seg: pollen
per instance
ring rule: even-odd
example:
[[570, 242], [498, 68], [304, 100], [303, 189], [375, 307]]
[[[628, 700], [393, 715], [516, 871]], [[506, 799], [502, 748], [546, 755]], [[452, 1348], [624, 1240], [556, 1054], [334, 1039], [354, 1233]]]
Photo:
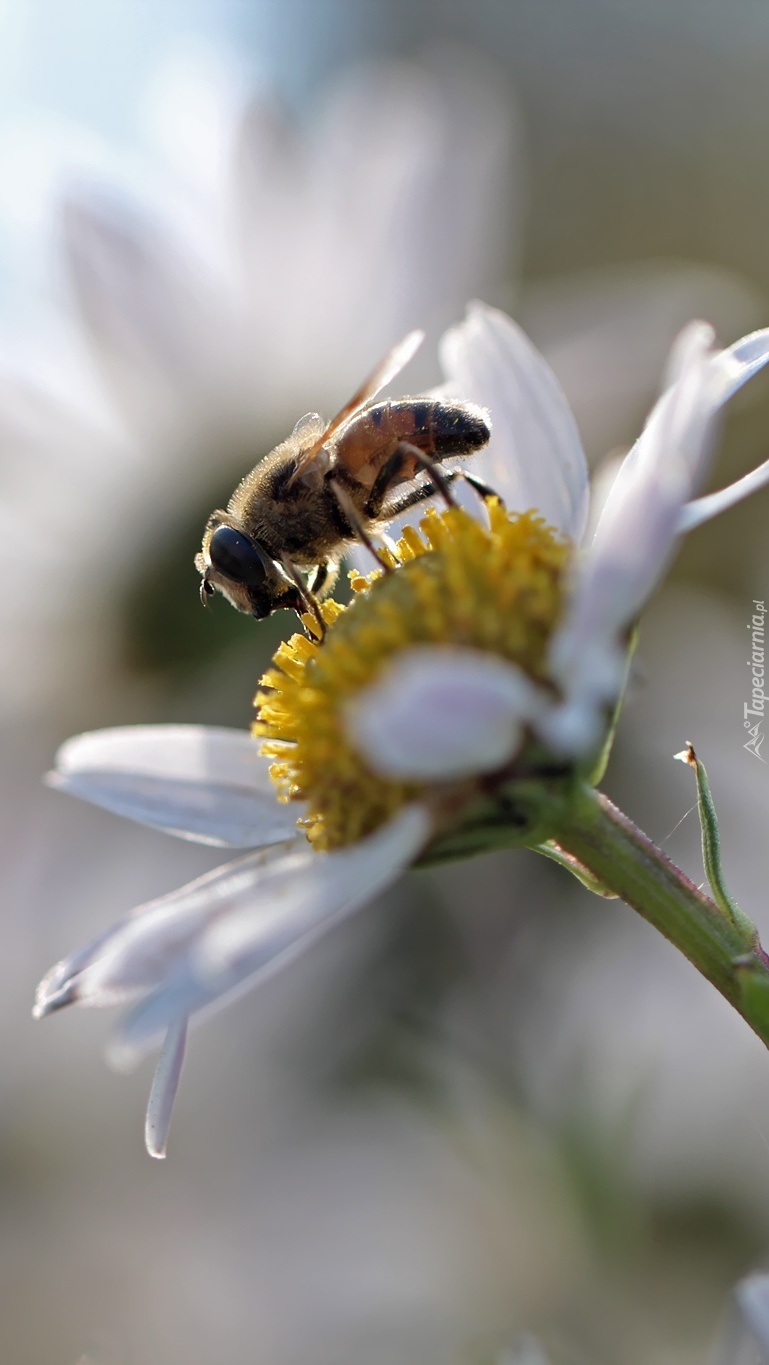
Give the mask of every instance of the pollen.
[[533, 511], [509, 515], [497, 499], [488, 499], [489, 527], [485, 527], [461, 508], [427, 512], [418, 529], [409, 526], [389, 552], [394, 572], [350, 575], [354, 596], [347, 608], [330, 599], [320, 606], [327, 626], [323, 641], [296, 634], [279, 647], [256, 695], [257, 719], [253, 727], [263, 753], [273, 758], [271, 773], [281, 800], [306, 802], [307, 813], [300, 822], [314, 847], [324, 850], [346, 845], [374, 831], [407, 802], [425, 796], [423, 786], [383, 778], [370, 770], [347, 736], [344, 711], [355, 694], [375, 681], [400, 653], [415, 645], [450, 645], [481, 650], [519, 665], [534, 681], [547, 684], [545, 665], [548, 641], [562, 611], [564, 574], [572, 553], [572, 545]]

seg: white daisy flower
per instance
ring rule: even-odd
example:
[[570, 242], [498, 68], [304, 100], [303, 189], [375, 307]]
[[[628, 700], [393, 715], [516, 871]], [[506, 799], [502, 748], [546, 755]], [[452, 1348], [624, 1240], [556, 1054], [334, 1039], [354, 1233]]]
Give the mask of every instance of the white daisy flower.
[[521, 196], [517, 122], [505, 89], [482, 64], [381, 62], [348, 71], [318, 98], [305, 127], [294, 126], [226, 64], [181, 58], [159, 71], [139, 116], [146, 124], [146, 156], [132, 156], [37, 113], [0, 127], [0, 221], [18, 247], [19, 273], [28, 283], [56, 253], [57, 279], [45, 281], [46, 310], [0, 339], [0, 518], [7, 562], [0, 625], [7, 647], [0, 662], [0, 704], [16, 715], [104, 673], [117, 628], [115, 599], [173, 521], [197, 507], [215, 472], [230, 463], [238, 474], [293, 424], [300, 404], [331, 405], [417, 316], [438, 335], [471, 292], [498, 288], [514, 256]]
[[[590, 545], [578, 550], [588, 511], [587, 466], [574, 419], [549, 367], [510, 318], [478, 303], [442, 343], [443, 363], [452, 387], [490, 412], [493, 438], [473, 469], [505, 499], [487, 501], [483, 520], [457, 507], [429, 513], [392, 548], [390, 574], [353, 575], [354, 601], [347, 609], [330, 600], [321, 605], [327, 627], [323, 641], [297, 634], [280, 647], [256, 697], [261, 756], [248, 735], [193, 727], [143, 727], [84, 735], [63, 746], [53, 784], [114, 811], [186, 838], [260, 850], [142, 908], [52, 969], [39, 988], [36, 1011], [41, 1016], [70, 1003], [135, 1002], [112, 1049], [117, 1063], [128, 1064], [158, 1042], [163, 1048], [148, 1113], [147, 1143], [152, 1154], [162, 1156], [190, 1018], [258, 982], [303, 950], [321, 933], [422, 858], [469, 853], [503, 840], [538, 847], [553, 835], [522, 819], [515, 792], [543, 792], [592, 766], [622, 686], [628, 631], [661, 576], [683, 531], [769, 480], [769, 464], [720, 494], [697, 501], [712, 450], [715, 421], [724, 403], [769, 360], [769, 328], [717, 352], [709, 328], [694, 323], [676, 350], [674, 376], [619, 473]], [[294, 827], [297, 807], [308, 842]]]

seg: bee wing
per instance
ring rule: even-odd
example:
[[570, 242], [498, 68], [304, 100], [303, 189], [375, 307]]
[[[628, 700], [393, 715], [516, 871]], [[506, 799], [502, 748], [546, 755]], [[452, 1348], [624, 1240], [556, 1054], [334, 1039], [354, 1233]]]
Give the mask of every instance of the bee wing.
[[298, 419], [293, 429], [292, 437], [297, 439], [303, 445], [308, 441], [314, 443], [325, 433], [326, 423], [319, 413], [311, 412]]
[[318, 436], [312, 445], [299, 458], [291, 482], [303, 473], [312, 462], [319, 449], [330, 440], [343, 425], [397, 375], [411, 359], [424, 339], [424, 332], [418, 329], [409, 333], [402, 341], [392, 348], [356, 391], [352, 397]]

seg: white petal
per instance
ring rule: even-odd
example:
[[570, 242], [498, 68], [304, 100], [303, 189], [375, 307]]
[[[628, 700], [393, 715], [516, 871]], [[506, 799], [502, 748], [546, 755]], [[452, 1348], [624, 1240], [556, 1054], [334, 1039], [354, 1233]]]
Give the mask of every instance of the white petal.
[[708, 366], [708, 390], [699, 415], [699, 429], [697, 422], [684, 441], [683, 452], [688, 460], [692, 479], [691, 494], [696, 493], [703, 485], [707, 476], [714, 444], [712, 437], [721, 408], [753, 377], [764, 367], [769, 359], [769, 329], [763, 329], [741, 339], [728, 348], [711, 355]]
[[[704, 446], [710, 412], [709, 393], [714, 386], [708, 363], [713, 336], [711, 327], [695, 321], [687, 326], [676, 339], [667, 363], [667, 371], [672, 382], [655, 405], [642, 434], [623, 460], [595, 530], [593, 552], [598, 554], [604, 542], [622, 544], [631, 520], [643, 518], [644, 528], [663, 521], [666, 527], [675, 520], [671, 508], [676, 507], [690, 494], [693, 484], [693, 467], [699, 463], [700, 447]], [[644, 550], [644, 538], [634, 535], [632, 542], [644, 563], [650, 557]]]
[[584, 529], [588, 497], [587, 465], [576, 424], [565, 398], [546, 361], [514, 322], [501, 312], [479, 303], [470, 307], [465, 321], [445, 334], [441, 346], [441, 359], [447, 375], [460, 395], [490, 410], [493, 434], [487, 448], [473, 460], [472, 470], [498, 491], [511, 510], [538, 509], [550, 524], [579, 540]]
[[656, 410], [664, 398], [665, 393], [676, 384], [686, 382], [686, 377], [693, 363], [697, 362], [698, 357], [712, 354], [715, 340], [715, 330], [711, 324], [700, 319], [694, 319], [683, 325], [671, 344], [664, 367], [664, 378], [661, 388], [663, 397], [654, 407], [647, 422], [647, 427], [651, 424]]
[[624, 657], [619, 648], [608, 642], [602, 656], [595, 647], [588, 658], [603, 681], [599, 684], [593, 676], [581, 694], [578, 690], [563, 703], [542, 714], [534, 728], [542, 740], [554, 753], [572, 757], [595, 752], [602, 740], [606, 726], [603, 706], [604, 698], [619, 694], [624, 671]]
[[585, 613], [589, 604], [605, 628], [614, 631], [631, 620], [665, 570], [674, 543], [680, 510], [689, 497], [692, 485], [692, 465], [699, 459], [695, 444], [703, 448], [707, 442], [708, 394], [710, 383], [707, 359], [710, 330], [689, 331], [683, 368], [677, 382], [655, 406], [642, 436], [625, 458], [608, 496], [586, 559], [583, 580], [575, 612], [583, 599]]
[[308, 851], [273, 863], [252, 879], [250, 887], [234, 896], [208, 921], [192, 946], [154, 992], [126, 1020], [110, 1054], [118, 1066], [130, 1065], [157, 1041], [171, 1023], [262, 982], [298, 956], [332, 926], [394, 881], [422, 850], [430, 834], [429, 815], [421, 806], [410, 806], [368, 839], [332, 853], [318, 854]]
[[226, 847], [260, 847], [292, 837], [301, 808], [279, 804], [269, 774], [269, 761], [260, 756], [256, 742], [244, 731], [200, 726], [169, 725], [124, 727], [87, 733], [66, 741], [56, 756], [56, 770], [47, 780], [53, 786], [130, 819], [197, 842]]
[[615, 696], [623, 674], [622, 631], [630, 624], [664, 573], [678, 542], [685, 508], [705, 472], [712, 447], [715, 420], [724, 402], [769, 360], [769, 332], [756, 333], [713, 357], [709, 353], [711, 331], [703, 324], [692, 324], [679, 339], [674, 354], [678, 378], [656, 405], [641, 437], [625, 460], [608, 497], [591, 547], [576, 574], [570, 611], [552, 642], [550, 668], [566, 694], [566, 705], [547, 716], [540, 731], [547, 741], [571, 753], [594, 742], [598, 720], [594, 710]]
[[66, 741], [57, 753], [56, 766], [62, 775], [96, 770], [136, 772], [185, 780], [209, 780], [236, 785], [249, 785], [253, 783], [252, 766], [256, 746], [246, 731], [219, 727], [167, 724], [126, 726], [87, 732]]
[[721, 392], [718, 401], [725, 404], [748, 380], [763, 369], [769, 358], [769, 327], [756, 331], [742, 338], [719, 354], [715, 359], [716, 368], [720, 371]]
[[[706, 479], [713, 447], [712, 438], [715, 420], [720, 415], [720, 409], [769, 361], [769, 329], [754, 332], [725, 349], [710, 354], [705, 371], [692, 381], [697, 352], [704, 354], [712, 344], [712, 329], [705, 323], [692, 323], [681, 334], [674, 346], [669, 363], [674, 383], [680, 387], [689, 384], [692, 408], [678, 430], [680, 452], [686, 461], [691, 480], [690, 494], [696, 493]], [[648, 422], [647, 429], [637, 446], [643, 448], [647, 432], [653, 426], [656, 412], [664, 407], [664, 394]]]
[[769, 483], [769, 459], [755, 469], [725, 488], [714, 493], [694, 500], [684, 507], [679, 518], [678, 529], [682, 534], [691, 530], [727, 510]]
[[680, 337], [674, 350], [679, 373], [674, 386], [657, 402], [642, 436], [628, 455], [607, 500], [591, 553], [599, 571], [613, 578], [617, 616], [620, 624], [632, 619], [664, 571], [678, 537], [683, 509], [704, 477], [712, 447], [713, 423], [721, 408], [769, 359], [769, 330], [752, 334], [712, 357], [708, 352], [712, 332], [703, 324], [692, 324]]
[[156, 1068], [147, 1108], [145, 1124], [145, 1143], [148, 1153], [155, 1158], [162, 1159], [166, 1156], [167, 1141], [173, 1106], [177, 1091], [186, 1049], [187, 1019], [172, 1024], [167, 1033]]
[[[757, 1273], [744, 1279], [736, 1286], [735, 1297], [742, 1316], [752, 1338], [751, 1343], [741, 1340], [740, 1345], [754, 1347], [758, 1343], [763, 1350], [769, 1351], [769, 1275]], [[746, 1365], [752, 1358], [760, 1365], [761, 1357], [754, 1355], [752, 1350], [750, 1356], [746, 1351], [745, 1358]]]
[[[712, 399], [714, 406], [720, 406], [733, 397], [740, 388], [769, 362], [769, 329], [763, 329], [745, 337], [713, 358], [714, 384]], [[679, 534], [688, 531], [726, 510], [762, 487], [769, 479], [769, 460], [741, 479], [719, 491], [690, 503], [680, 511], [678, 525]], [[707, 469], [699, 468], [696, 472], [692, 492], [702, 485]]]
[[395, 778], [435, 781], [457, 779], [497, 769], [512, 757], [520, 743], [526, 721], [543, 707], [542, 696], [526, 675], [514, 665], [482, 651], [427, 646], [405, 651], [375, 684], [363, 690], [348, 707], [347, 722], [353, 741], [375, 772]]
[[51, 969], [38, 988], [34, 1013], [39, 1018], [73, 1002], [100, 1007], [140, 997], [165, 982], [213, 918], [235, 908], [242, 900], [249, 901], [268, 864], [307, 856], [305, 839], [299, 837], [224, 865], [163, 897], [136, 908], [84, 948], [77, 951]]

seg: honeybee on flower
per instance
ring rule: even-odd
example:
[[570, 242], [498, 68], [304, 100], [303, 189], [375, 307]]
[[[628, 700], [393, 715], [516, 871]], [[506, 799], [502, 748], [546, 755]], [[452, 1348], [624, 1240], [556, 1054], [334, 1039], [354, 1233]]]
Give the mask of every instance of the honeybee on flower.
[[[137, 911], [52, 969], [39, 988], [35, 1013], [45, 1015], [66, 1004], [132, 1003], [112, 1051], [127, 1064], [160, 1042], [161, 1055], [148, 1109], [147, 1146], [162, 1157], [191, 1018], [273, 973], [415, 862], [467, 854], [506, 843], [530, 846], [647, 911], [642, 890], [633, 900], [632, 876], [612, 887], [612, 860], [651, 858], [649, 843], [601, 805], [591, 785], [622, 689], [632, 625], [664, 572], [683, 533], [769, 482], [769, 462], [718, 494], [697, 498], [710, 463], [716, 419], [723, 406], [769, 359], [769, 328], [719, 351], [706, 324], [692, 323], [677, 343], [672, 378], [619, 472], [590, 544], [580, 549], [588, 508], [588, 470], [576, 424], [548, 365], [510, 318], [478, 303], [441, 342], [442, 368], [455, 395], [490, 412], [491, 438], [473, 465], [481, 480], [500, 494], [473, 513], [458, 507], [430, 511], [389, 550], [392, 572], [353, 576], [354, 600], [346, 609], [331, 600], [320, 604], [326, 632], [322, 640], [296, 635], [279, 648], [257, 694], [259, 751], [251, 735], [194, 727], [138, 727], [79, 736], [61, 749], [53, 785], [173, 834], [254, 852]], [[733, 926], [733, 956], [753, 969], [755, 944], [740, 921]], [[707, 899], [668, 874], [667, 892], [703, 909]], [[717, 986], [738, 1004], [739, 988], [727, 971]]]
[[439, 466], [446, 458], [470, 455], [488, 442], [489, 431], [484, 412], [468, 404], [437, 397], [410, 398], [374, 403], [377, 394], [397, 376], [424, 340], [424, 333], [415, 330], [392, 348], [329, 423], [313, 412], [299, 420], [290, 436], [264, 458], [239, 482], [226, 511], [216, 510], [207, 521], [201, 553], [194, 560], [201, 575], [200, 596], [204, 605], [217, 589], [238, 609], [261, 620], [283, 606], [313, 614], [322, 635], [325, 629], [317, 595], [333, 586], [341, 554], [356, 539], [379, 558], [371, 535], [439, 490], [450, 503], [449, 483], [456, 472], [442, 473]]

